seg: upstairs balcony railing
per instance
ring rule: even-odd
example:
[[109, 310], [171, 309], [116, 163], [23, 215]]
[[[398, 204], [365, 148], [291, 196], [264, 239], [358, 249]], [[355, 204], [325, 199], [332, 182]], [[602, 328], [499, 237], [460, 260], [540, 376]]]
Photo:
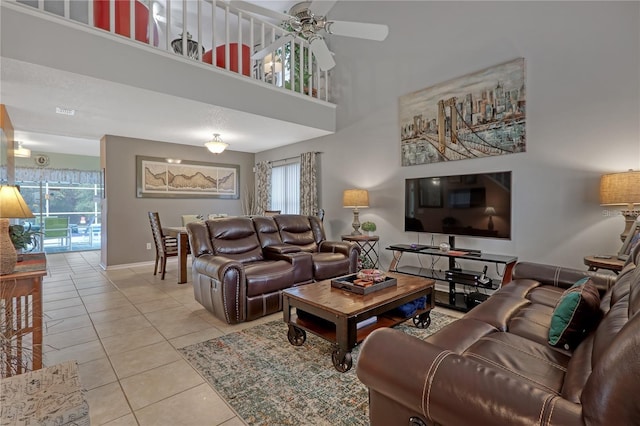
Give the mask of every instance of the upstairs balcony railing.
[[329, 72], [320, 70], [306, 40], [300, 37], [294, 37], [263, 58], [253, 58], [254, 54], [268, 47], [279, 38], [291, 34], [285, 29], [286, 23], [276, 24], [252, 13], [235, 8], [233, 4], [217, 0], [8, 0], [94, 28], [98, 31], [104, 31], [205, 64], [209, 64], [216, 69], [236, 73], [244, 78], [255, 80], [282, 90], [293, 92], [328, 102]]

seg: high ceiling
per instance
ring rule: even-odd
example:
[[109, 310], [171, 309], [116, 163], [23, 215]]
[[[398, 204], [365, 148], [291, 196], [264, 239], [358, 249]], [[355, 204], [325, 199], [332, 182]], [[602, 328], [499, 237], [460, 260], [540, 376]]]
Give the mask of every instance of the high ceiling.
[[[85, 76], [2, 57], [0, 94], [2, 101], [6, 106], [15, 130], [15, 139], [23, 142], [24, 146], [35, 151], [55, 152], [84, 155], [99, 155], [99, 139], [106, 134], [200, 146], [212, 137], [210, 126], [213, 117], [216, 122], [223, 123], [222, 139], [230, 144], [229, 149], [246, 152], [257, 152], [325, 135], [326, 131], [229, 109]], [[263, 7], [283, 12], [297, 1], [253, 1]], [[56, 107], [66, 108], [70, 105], [78, 106], [75, 116], [55, 114]]]

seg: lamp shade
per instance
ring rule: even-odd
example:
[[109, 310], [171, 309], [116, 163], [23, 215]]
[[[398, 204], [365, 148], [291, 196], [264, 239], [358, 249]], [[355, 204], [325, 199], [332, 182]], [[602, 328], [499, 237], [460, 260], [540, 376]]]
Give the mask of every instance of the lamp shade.
[[494, 215], [496, 215], [496, 211], [494, 207], [493, 207], [490, 206], [485, 208], [484, 214], [489, 216]]
[[17, 187], [12, 185], [4, 185], [0, 187], [0, 218], [30, 218], [35, 217], [24, 200]]
[[628, 170], [630, 171], [620, 173], [606, 174], [601, 177], [600, 186], [600, 205], [629, 205], [631, 210], [634, 204], [640, 204], [640, 171]]
[[0, 275], [5, 275], [13, 272], [16, 264], [17, 256], [13, 243], [9, 235], [9, 218], [29, 218], [34, 216], [21, 195], [17, 187], [12, 185], [2, 185], [0, 188]]
[[278, 58], [271, 54], [268, 54], [263, 61], [264, 67], [264, 72], [269, 74], [272, 70], [274, 73], [278, 73], [282, 72], [282, 62], [280, 62], [279, 58]]
[[343, 192], [343, 207], [348, 208], [358, 208], [369, 207], [369, 198], [368, 191], [363, 189], [348, 189]]

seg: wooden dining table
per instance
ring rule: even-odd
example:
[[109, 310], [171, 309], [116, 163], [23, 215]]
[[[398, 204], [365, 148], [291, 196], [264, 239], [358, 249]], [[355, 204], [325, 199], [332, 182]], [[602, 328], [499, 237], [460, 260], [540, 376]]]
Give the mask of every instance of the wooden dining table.
[[187, 257], [189, 253], [189, 246], [188, 235], [186, 227], [162, 227], [164, 235], [169, 236], [176, 237], [178, 244], [178, 258], [179, 262], [178, 279], [178, 284], [183, 284], [187, 282]]

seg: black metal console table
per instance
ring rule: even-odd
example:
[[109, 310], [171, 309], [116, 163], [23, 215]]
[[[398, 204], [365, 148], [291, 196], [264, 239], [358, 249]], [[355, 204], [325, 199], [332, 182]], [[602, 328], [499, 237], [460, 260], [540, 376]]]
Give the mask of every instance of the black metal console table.
[[[432, 278], [438, 281], [447, 282], [449, 286], [448, 298], [443, 300], [436, 297], [436, 304], [442, 306], [457, 310], [468, 311], [465, 301], [460, 299], [457, 285], [483, 286], [471, 279], [457, 279], [455, 272], [467, 273], [475, 272], [480, 276], [480, 271], [461, 271], [455, 267], [456, 260], [467, 260], [486, 263], [503, 264], [505, 268], [500, 282], [496, 281], [494, 285], [486, 288], [496, 288], [511, 281], [513, 268], [517, 261], [517, 257], [470, 251], [462, 249], [455, 249], [448, 251], [442, 251], [436, 246], [421, 246], [401, 244], [395, 244], [385, 249], [393, 251], [393, 259], [389, 267], [389, 271]], [[402, 267], [399, 264], [404, 253], [413, 253], [421, 255], [428, 255], [449, 258], [449, 277], [446, 271], [438, 270], [407, 265]]]
[[357, 235], [342, 235], [342, 240], [357, 243], [361, 248], [361, 252], [365, 260], [368, 260], [372, 268], [379, 268], [379, 259], [378, 248], [379, 236]]

